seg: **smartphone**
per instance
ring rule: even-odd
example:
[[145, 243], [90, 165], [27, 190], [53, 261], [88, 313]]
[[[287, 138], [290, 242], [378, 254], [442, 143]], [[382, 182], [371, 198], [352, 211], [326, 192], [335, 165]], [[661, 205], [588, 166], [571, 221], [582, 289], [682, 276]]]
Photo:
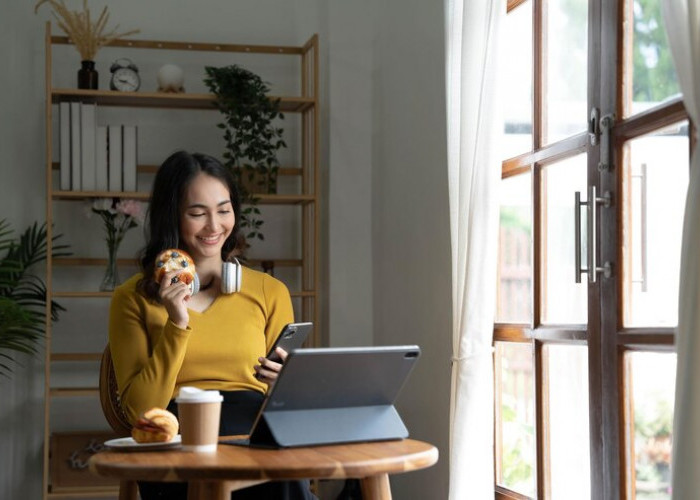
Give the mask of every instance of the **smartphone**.
[[281, 360], [279, 356], [275, 351], [278, 346], [288, 352], [294, 349], [300, 348], [312, 329], [313, 325], [312, 322], [288, 323], [282, 330], [266, 357], [272, 361], [279, 363]]

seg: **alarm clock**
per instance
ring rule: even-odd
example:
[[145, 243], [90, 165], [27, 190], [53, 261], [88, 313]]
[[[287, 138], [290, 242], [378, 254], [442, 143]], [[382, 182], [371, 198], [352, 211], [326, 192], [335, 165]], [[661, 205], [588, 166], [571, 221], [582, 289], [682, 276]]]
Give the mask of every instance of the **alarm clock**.
[[112, 74], [110, 81], [110, 89], [118, 91], [128, 91], [133, 92], [138, 90], [141, 82], [137, 67], [130, 59], [124, 58], [119, 58], [110, 66], [110, 71]]

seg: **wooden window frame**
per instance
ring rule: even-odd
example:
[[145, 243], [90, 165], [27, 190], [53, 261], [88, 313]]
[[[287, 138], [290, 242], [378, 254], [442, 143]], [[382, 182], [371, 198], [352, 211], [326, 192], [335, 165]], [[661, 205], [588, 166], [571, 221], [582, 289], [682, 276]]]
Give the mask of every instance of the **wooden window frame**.
[[[631, 387], [627, 353], [639, 351], [670, 352], [674, 347], [674, 328], [632, 328], [622, 326], [624, 282], [619, 268], [614, 279], [594, 285], [594, 293], [589, 292], [589, 316], [587, 325], [543, 325], [541, 321], [542, 266], [541, 181], [543, 167], [584, 152], [588, 153], [589, 183], [593, 166], [598, 164], [599, 148], [590, 148], [588, 133], [584, 132], [550, 144], [543, 142], [546, 57], [542, 49], [546, 44], [543, 0], [506, 0], [508, 12], [530, 1], [533, 11], [533, 83], [532, 150], [502, 161], [502, 179], [529, 173], [531, 177], [532, 213], [532, 320], [528, 323], [494, 325], [494, 342], [529, 343], [533, 345], [535, 391], [537, 498], [549, 498], [549, 479], [546, 407], [548, 390], [544, 347], [551, 342], [572, 345], [587, 345], [589, 352], [589, 397], [594, 407], [590, 410], [591, 450], [591, 497], [595, 499], [634, 498], [634, 457], [630, 455], [630, 441], [634, 435]], [[589, 5], [589, 68], [588, 100], [603, 109], [614, 110], [617, 119], [613, 131], [613, 165], [621, 165], [624, 143], [689, 118], [680, 98], [667, 101], [641, 113], [626, 117], [624, 106], [631, 98], [624, 70], [631, 59], [631, 50], [621, 26], [630, 26], [631, 2], [624, 0], [609, 2], [590, 0]], [[623, 262], [622, 245], [619, 239], [625, 224], [623, 210], [617, 210], [600, 235], [601, 253], [612, 253], [618, 266]], [[609, 189], [616, 194], [623, 185], [623, 168], [616, 168], [613, 174], [599, 179], [600, 190]], [[495, 498], [521, 500], [530, 498], [496, 483]], [[599, 55], [614, 45], [620, 57], [608, 62]], [[494, 468], [498, 478], [500, 463], [497, 446]], [[615, 309], [602, 306], [603, 301], [615, 305]], [[690, 139], [690, 150], [695, 149], [695, 141]], [[692, 139], [694, 131], [691, 125], [689, 133]], [[498, 406], [498, 394], [493, 403]]]

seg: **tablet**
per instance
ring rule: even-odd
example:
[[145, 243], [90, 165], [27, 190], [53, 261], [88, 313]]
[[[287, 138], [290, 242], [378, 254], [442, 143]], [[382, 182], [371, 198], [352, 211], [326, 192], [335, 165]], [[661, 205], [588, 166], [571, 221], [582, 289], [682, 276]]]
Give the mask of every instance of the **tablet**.
[[363, 441], [402, 439], [408, 437], [408, 431], [393, 405], [420, 355], [420, 348], [414, 345], [396, 346], [339, 348], [301, 348], [290, 352], [275, 383], [270, 389], [257, 416], [248, 441], [232, 443], [268, 447], [287, 447]]

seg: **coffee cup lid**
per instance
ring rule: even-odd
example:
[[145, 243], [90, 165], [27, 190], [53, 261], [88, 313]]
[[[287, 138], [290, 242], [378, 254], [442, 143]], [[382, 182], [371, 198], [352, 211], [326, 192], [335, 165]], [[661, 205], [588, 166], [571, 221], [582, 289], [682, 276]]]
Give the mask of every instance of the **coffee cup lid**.
[[180, 389], [176, 402], [178, 403], [199, 402], [219, 402], [223, 401], [223, 397], [218, 390], [204, 390], [193, 387], [185, 386]]

